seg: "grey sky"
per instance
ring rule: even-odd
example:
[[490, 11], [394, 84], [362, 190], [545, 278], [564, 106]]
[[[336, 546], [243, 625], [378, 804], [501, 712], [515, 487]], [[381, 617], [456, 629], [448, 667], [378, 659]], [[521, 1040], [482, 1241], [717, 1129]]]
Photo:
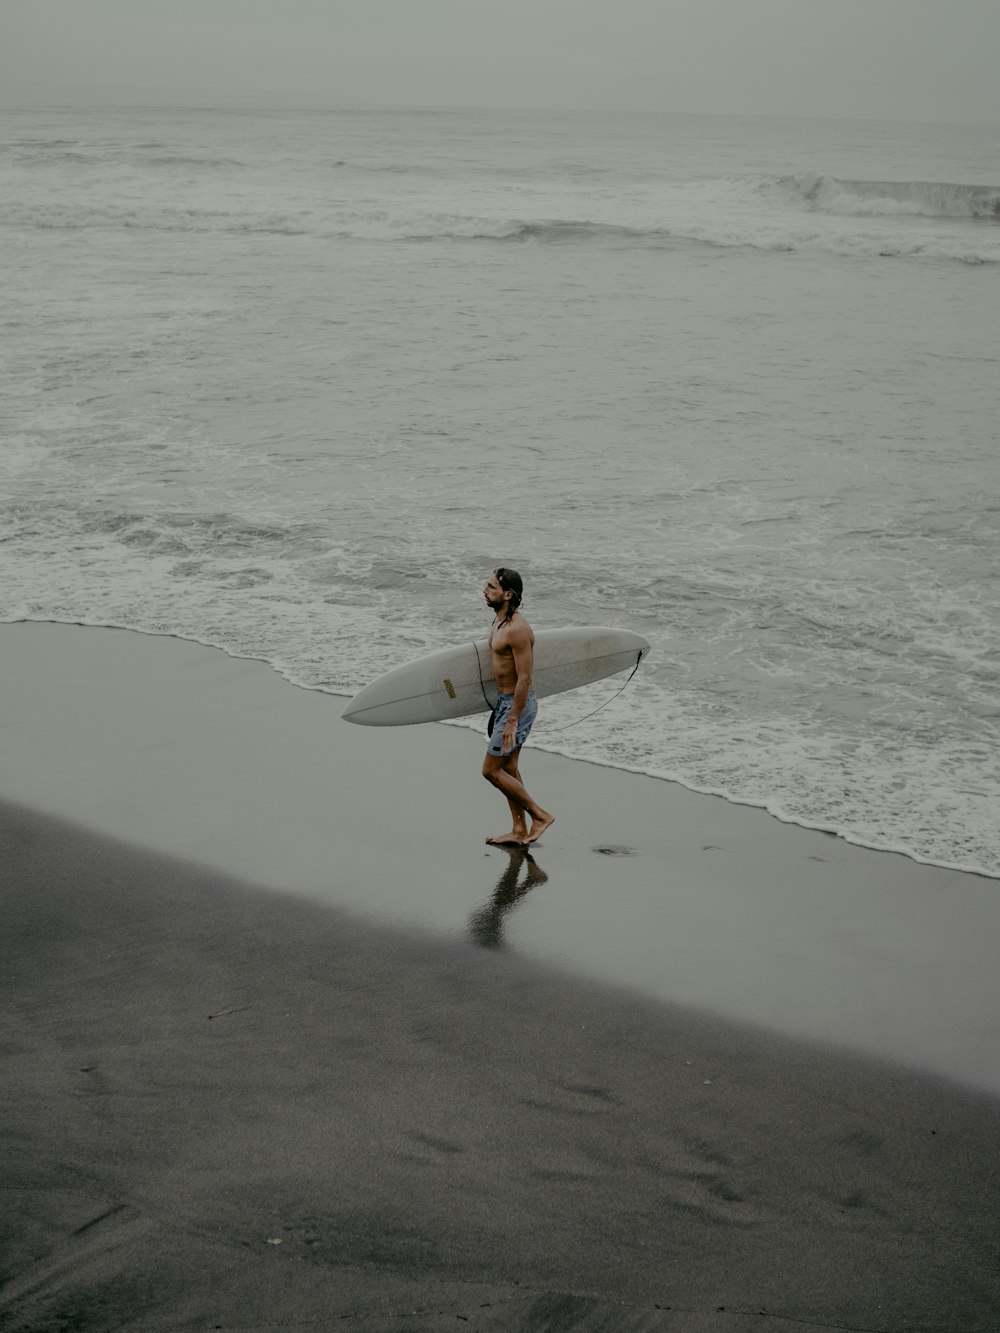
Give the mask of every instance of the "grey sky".
[[308, 106], [370, 105], [564, 107], [875, 117], [1000, 123], [1000, 0], [0, 0], [0, 104], [122, 104]]

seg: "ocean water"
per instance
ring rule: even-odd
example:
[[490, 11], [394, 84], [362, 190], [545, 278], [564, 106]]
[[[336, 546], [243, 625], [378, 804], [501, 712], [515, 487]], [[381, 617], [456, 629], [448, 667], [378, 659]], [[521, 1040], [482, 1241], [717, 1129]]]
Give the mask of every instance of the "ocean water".
[[481, 583], [500, 562], [524, 572], [527, 615], [537, 626], [615, 622], [645, 633], [655, 650], [627, 690], [593, 718], [578, 720], [619, 688], [614, 680], [547, 702], [532, 741], [543, 748], [668, 779], [914, 858], [1000, 877], [1000, 135], [992, 127], [533, 112], [238, 112], [134, 110], [4, 112], [0, 148], [0, 414], [0, 619], [76, 621], [182, 636], [265, 661], [304, 687], [348, 694], [387, 667], [486, 630]]

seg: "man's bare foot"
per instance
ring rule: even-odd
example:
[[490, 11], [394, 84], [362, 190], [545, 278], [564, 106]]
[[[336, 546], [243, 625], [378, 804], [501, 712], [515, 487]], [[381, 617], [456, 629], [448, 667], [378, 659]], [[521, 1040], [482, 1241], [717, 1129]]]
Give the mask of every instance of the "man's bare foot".
[[485, 840], [487, 844], [502, 847], [522, 847], [526, 845], [528, 840], [528, 833], [526, 828], [522, 830], [514, 830], [505, 834], [489, 837]]
[[527, 845], [535, 844], [542, 835], [554, 822], [554, 816], [548, 813], [543, 811], [537, 818], [533, 817], [531, 829], [526, 840]]

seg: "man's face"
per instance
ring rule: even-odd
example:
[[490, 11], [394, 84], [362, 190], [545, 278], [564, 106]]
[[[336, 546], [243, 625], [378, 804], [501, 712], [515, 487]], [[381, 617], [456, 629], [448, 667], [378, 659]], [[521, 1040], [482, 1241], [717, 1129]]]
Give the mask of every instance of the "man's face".
[[494, 572], [490, 577], [483, 590], [485, 599], [491, 608], [496, 611], [503, 607], [510, 594], [505, 592], [501, 587]]

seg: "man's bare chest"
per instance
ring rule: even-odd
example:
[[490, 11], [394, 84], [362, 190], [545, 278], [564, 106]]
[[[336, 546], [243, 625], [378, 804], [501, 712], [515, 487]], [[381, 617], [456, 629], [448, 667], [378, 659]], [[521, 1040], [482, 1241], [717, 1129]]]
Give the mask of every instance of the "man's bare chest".
[[495, 656], [505, 656], [509, 658], [513, 656], [513, 651], [509, 641], [509, 636], [505, 628], [494, 626], [490, 633], [489, 640], [489, 647]]

